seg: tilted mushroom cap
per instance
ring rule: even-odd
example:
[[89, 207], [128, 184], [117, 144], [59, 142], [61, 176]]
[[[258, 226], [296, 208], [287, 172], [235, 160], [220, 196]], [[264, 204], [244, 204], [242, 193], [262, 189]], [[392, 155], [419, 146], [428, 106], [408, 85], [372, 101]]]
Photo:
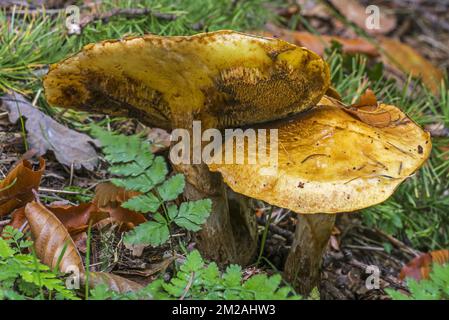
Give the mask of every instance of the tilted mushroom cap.
[[[424, 131], [395, 106], [382, 104], [378, 106], [378, 113], [388, 112], [391, 120], [388, 124], [381, 127], [375, 127], [356, 118], [335, 104], [332, 99], [324, 97], [318, 107], [297, 116], [293, 120], [281, 121], [257, 127], [264, 128], [278, 129], [278, 165], [247, 164], [209, 164], [210, 169], [221, 173], [226, 184], [236, 192], [303, 214], [350, 212], [371, 206], [384, 201], [393, 193], [397, 186], [418, 169], [429, 156], [431, 149], [430, 135]], [[246, 150], [245, 159], [249, 158]]]
[[293, 45], [278, 39], [271, 39], [230, 31], [219, 31], [191, 36], [166, 37], [151, 35], [87, 45], [81, 52], [53, 66], [44, 80], [45, 95], [50, 104], [59, 106], [115, 115], [135, 117], [148, 124], [164, 128], [172, 128], [175, 119], [177, 127], [183, 118], [187, 124], [191, 119], [185, 116], [187, 111], [195, 115], [195, 119], [203, 121], [203, 126], [219, 128], [257, 123], [281, 118], [289, 114], [299, 112], [316, 105], [330, 85], [329, 67], [321, 58], [310, 50]]

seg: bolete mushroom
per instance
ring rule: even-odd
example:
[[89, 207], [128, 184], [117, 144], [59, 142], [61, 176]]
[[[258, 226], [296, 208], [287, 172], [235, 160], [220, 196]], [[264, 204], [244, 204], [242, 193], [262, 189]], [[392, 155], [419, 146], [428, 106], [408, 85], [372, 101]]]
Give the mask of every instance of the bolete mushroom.
[[[314, 109], [304, 112], [289, 119], [256, 126], [257, 128], [278, 129], [278, 164], [274, 165], [268, 163], [258, 164], [217, 164], [209, 164], [210, 169], [221, 173], [226, 184], [236, 192], [298, 213], [298, 218], [294, 241], [285, 266], [284, 274], [287, 280], [306, 295], [317, 284], [323, 251], [328, 243], [335, 220], [335, 213], [356, 211], [382, 202], [392, 195], [398, 185], [417, 170], [428, 159], [431, 149], [430, 135], [424, 131], [395, 106], [382, 104], [374, 105], [357, 112], [365, 112], [365, 117], [358, 118], [352, 114], [356, 111], [336, 100], [325, 96]], [[381, 122], [369, 123], [370, 116], [379, 115], [388, 115], [389, 122]], [[249, 147], [245, 157], [257, 157]]]
[[[278, 39], [271, 39], [230, 31], [221, 31], [190, 36], [166, 37], [151, 35], [87, 45], [79, 53], [52, 66], [44, 81], [45, 96], [50, 104], [62, 107], [78, 109], [112, 115], [134, 117], [148, 125], [168, 129], [181, 128], [192, 130], [192, 120], [201, 120], [202, 129], [235, 127], [280, 119], [315, 106], [329, 87], [330, 75], [328, 66], [319, 56], [307, 49], [298, 47]], [[256, 250], [257, 240], [255, 217], [248, 212], [247, 199], [238, 195], [227, 197], [227, 192], [219, 174], [212, 174], [205, 164], [174, 165], [176, 170], [185, 174], [187, 181], [185, 196], [191, 200], [208, 197], [213, 201], [212, 214], [198, 236], [197, 242], [200, 250], [209, 258], [225, 263], [231, 262], [244, 264], [251, 260]], [[229, 213], [230, 206], [237, 209]]]
[[[47, 100], [54, 105], [114, 115], [135, 117], [147, 124], [168, 129], [182, 128], [193, 131], [193, 120], [202, 120], [202, 129], [251, 126], [255, 128], [278, 129], [278, 160], [276, 164], [208, 164], [174, 165], [176, 170], [185, 174], [188, 182], [185, 195], [189, 199], [208, 197], [213, 201], [212, 214], [198, 236], [198, 246], [206, 256], [219, 262], [235, 262], [243, 264], [251, 260], [256, 248], [255, 216], [248, 209], [248, 198], [256, 198], [298, 213], [296, 237], [285, 267], [286, 278], [298, 284], [301, 292], [307, 293], [317, 281], [322, 254], [327, 243], [335, 220], [335, 213], [353, 211], [374, 205], [387, 199], [399, 184], [417, 169], [429, 155], [431, 145], [429, 136], [397, 108], [383, 104], [356, 109], [342, 105], [338, 100], [324, 95], [338, 96], [330, 87], [329, 66], [317, 54], [278, 39], [263, 38], [230, 31], [220, 31], [187, 37], [162, 37], [153, 35], [88, 45], [79, 53], [51, 67], [44, 84]], [[378, 122], [369, 120], [383, 114], [389, 114]], [[235, 193], [229, 196], [222, 179]]]

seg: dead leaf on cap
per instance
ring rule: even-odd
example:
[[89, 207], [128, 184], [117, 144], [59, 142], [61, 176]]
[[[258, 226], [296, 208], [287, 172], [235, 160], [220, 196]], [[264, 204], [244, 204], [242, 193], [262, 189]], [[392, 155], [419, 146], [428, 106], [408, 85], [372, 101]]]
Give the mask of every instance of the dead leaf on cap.
[[343, 108], [343, 110], [352, 115], [361, 121], [365, 123], [374, 127], [380, 128], [384, 128], [389, 126], [392, 122], [392, 118], [390, 112], [384, 109], [378, 104], [376, 96], [372, 90], [368, 89], [360, 98], [358, 103]]
[[377, 99], [374, 92], [370, 89], [367, 89], [363, 95], [362, 93], [362, 95], [357, 103], [352, 106], [356, 107], [375, 106], [377, 107]]
[[0, 216], [1, 216], [11, 213], [13, 210], [24, 206], [34, 198], [33, 189], [37, 190], [40, 184], [41, 178], [45, 168], [45, 160], [41, 158], [39, 161], [39, 166], [37, 169], [33, 169], [31, 162], [24, 160], [17, 164], [8, 174], [5, 179], [0, 181]]
[[27, 140], [31, 148], [37, 150], [37, 155], [43, 155], [49, 150], [53, 151], [57, 160], [61, 163], [68, 166], [73, 165], [75, 169], [79, 169], [83, 167], [91, 171], [95, 168], [98, 162], [98, 156], [93, 146], [96, 142], [86, 134], [80, 133], [70, 129], [60, 124], [56, 121], [43, 113], [37, 108], [33, 106], [21, 95], [16, 93], [6, 95], [2, 98], [2, 102], [9, 114], [9, 119], [11, 123], [16, 123], [22, 115], [26, 120]]

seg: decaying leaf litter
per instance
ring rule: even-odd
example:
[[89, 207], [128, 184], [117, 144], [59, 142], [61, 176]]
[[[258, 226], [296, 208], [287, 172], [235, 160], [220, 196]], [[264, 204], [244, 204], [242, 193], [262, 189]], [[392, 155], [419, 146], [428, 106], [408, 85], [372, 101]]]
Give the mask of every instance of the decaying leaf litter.
[[[401, 264], [407, 262], [412, 256], [408, 250], [404, 253], [404, 247], [414, 251], [405, 244], [399, 247], [391, 238], [386, 240], [381, 233], [370, 234], [356, 221], [342, 221], [342, 227], [338, 224], [334, 231], [334, 237], [330, 243], [331, 249], [324, 261], [324, 276], [323, 285], [324, 296], [336, 298], [378, 298], [383, 296], [375, 294], [363, 292], [363, 267], [369, 264], [363, 252], [367, 250], [371, 253], [374, 260], [381, 261], [387, 267], [384, 286], [395, 286], [402, 287], [397, 277]], [[55, 180], [55, 185], [50, 184], [47, 189], [54, 191], [45, 191], [45, 194], [50, 193], [54, 200], [63, 200], [66, 196], [77, 196], [79, 191], [58, 193], [62, 186], [67, 186], [67, 179], [74, 182], [82, 188], [91, 187], [105, 176], [105, 172], [98, 169], [92, 173], [80, 172], [66, 163], [65, 168], [50, 158], [49, 164], [57, 169], [54, 173], [51, 170], [47, 180]], [[276, 224], [270, 230], [266, 250], [268, 258], [274, 261], [282, 260], [283, 247], [289, 244], [287, 238], [288, 232], [292, 232], [292, 224], [295, 220], [294, 215], [281, 209], [278, 213]], [[395, 263], [390, 266], [384, 261], [390, 257], [385, 251], [379, 250], [388, 241], [397, 246], [396, 251], [392, 250]], [[134, 133], [136, 127], [142, 130], [131, 121], [126, 121], [121, 123], [113, 124], [113, 127], [123, 131]], [[13, 142], [19, 145], [19, 151], [24, 145], [23, 136], [18, 134]], [[341, 23], [335, 22], [336, 25], [340, 25], [341, 30], [353, 30]], [[369, 246], [366, 242], [370, 243], [377, 242], [379, 246]], [[336, 283], [345, 288], [336, 290]], [[334, 24], [334, 19], [330, 15], [329, 20]], [[352, 217], [347, 219], [342, 218], [341, 220], [353, 220]], [[336, 32], [338, 36], [347, 35]], [[349, 224], [349, 231], [344, 231]], [[14, 163], [10, 159], [8, 165]], [[371, 251], [371, 247], [378, 248]], [[12, 150], [18, 147], [13, 145]], [[346, 31], [349, 35], [352, 31]], [[408, 79], [402, 75], [402, 79]], [[128, 131], [130, 125], [132, 131]], [[334, 275], [338, 275], [334, 281]], [[357, 280], [358, 275], [362, 278]], [[429, 88], [434, 90], [435, 86]], [[431, 78], [436, 79], [432, 74]], [[356, 276], [352, 277], [351, 272]], [[363, 52], [364, 48], [359, 50]]]

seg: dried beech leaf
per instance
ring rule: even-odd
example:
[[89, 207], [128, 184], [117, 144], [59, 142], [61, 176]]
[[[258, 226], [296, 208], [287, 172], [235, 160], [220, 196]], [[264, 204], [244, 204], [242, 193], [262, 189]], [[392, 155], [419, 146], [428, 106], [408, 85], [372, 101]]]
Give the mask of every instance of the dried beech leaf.
[[93, 146], [96, 142], [86, 134], [77, 132], [62, 125], [50, 117], [41, 112], [38, 108], [32, 106], [24, 97], [17, 93], [2, 96], [3, 104], [9, 113], [9, 121], [15, 124], [22, 115], [26, 120], [27, 140], [31, 148], [37, 150], [37, 155], [43, 155], [49, 150], [53, 151], [57, 160], [61, 163], [68, 166], [73, 165], [75, 169], [79, 169], [83, 167], [91, 171], [95, 168], [98, 162], [98, 156]]
[[352, 106], [355, 107], [359, 107], [372, 106], [376, 106], [377, 108], [378, 102], [377, 104], [377, 99], [374, 92], [370, 89], [367, 89], [363, 95], [361, 96], [359, 102], [356, 104]]
[[62, 272], [67, 272], [76, 268], [81, 271], [84, 271], [84, 268], [81, 257], [75, 246], [75, 245], [67, 230], [59, 219], [49, 210], [39, 203], [34, 201], [27, 204], [25, 208], [25, 214], [30, 226], [32, 236], [34, 240], [34, 244], [37, 255], [42, 262], [53, 269], [56, 265], [65, 246], [66, 250], [59, 264], [59, 270]]
[[96, 186], [95, 192], [95, 196], [93, 202], [98, 208], [109, 207], [114, 207], [118, 206], [122, 203], [125, 202], [133, 197], [140, 195], [140, 193], [135, 191], [130, 191], [123, 189], [125, 188], [118, 187], [111, 183], [101, 183]]
[[428, 279], [431, 271], [432, 271], [432, 264], [444, 264], [449, 263], [449, 250], [438, 250], [423, 254], [415, 258], [406, 265], [402, 269], [399, 276], [402, 280], [406, 278], [412, 278], [418, 281], [424, 279]]
[[[113, 291], [120, 293], [134, 292], [139, 290], [143, 288], [142, 285], [138, 284], [138, 283], [120, 276], [114, 274], [102, 272], [89, 272], [89, 287], [93, 288], [101, 284], [105, 285]], [[81, 283], [85, 285], [86, 279], [85, 274], [83, 274], [81, 278]]]
[[11, 215], [11, 220], [8, 225], [14, 228], [19, 230], [23, 227], [24, 227], [27, 221], [25, 215], [25, 207], [23, 207], [13, 211], [13, 212]]
[[98, 211], [107, 212], [111, 218], [111, 222], [117, 222], [125, 224], [126, 229], [131, 229], [147, 220], [143, 214], [123, 208], [121, 204], [141, 193], [133, 191], [128, 191], [111, 183], [102, 183], [97, 186], [95, 196], [93, 202], [98, 208]]
[[39, 167], [35, 170], [30, 162], [26, 160], [21, 161], [20, 163], [9, 172], [6, 178], [0, 181], [0, 217], [10, 213], [15, 209], [25, 206], [28, 202], [32, 201], [34, 197], [32, 190], [37, 190], [40, 184], [41, 178], [45, 169], [45, 159], [40, 158], [39, 163]]
[[360, 98], [358, 103], [348, 107], [343, 105], [344, 104], [339, 103], [344, 111], [354, 116], [361, 121], [365, 123], [374, 127], [380, 128], [384, 128], [390, 126], [392, 119], [390, 112], [381, 105], [378, 104], [376, 96], [372, 90], [368, 89]]
[[415, 78], [421, 78], [425, 86], [435, 94], [439, 93], [441, 84], [444, 78], [443, 72], [426, 59], [410, 46], [393, 39], [382, 37], [379, 42], [384, 50], [382, 54], [382, 61], [387, 65], [401, 73], [405, 73], [407, 76], [410, 75]]
[[47, 210], [48, 209], [55, 214], [55, 215], [62, 223], [67, 229], [72, 236], [86, 230], [91, 221], [93, 225], [100, 221], [109, 217], [108, 213], [99, 211], [93, 204], [89, 203], [85, 203], [76, 206], [68, 205], [53, 205], [47, 206]]
[[363, 122], [374, 127], [380, 128], [384, 128], [390, 125], [392, 120], [390, 112], [388, 110], [384, 110], [380, 107], [358, 107], [356, 108], [352, 107], [344, 108], [343, 110], [354, 116]]

